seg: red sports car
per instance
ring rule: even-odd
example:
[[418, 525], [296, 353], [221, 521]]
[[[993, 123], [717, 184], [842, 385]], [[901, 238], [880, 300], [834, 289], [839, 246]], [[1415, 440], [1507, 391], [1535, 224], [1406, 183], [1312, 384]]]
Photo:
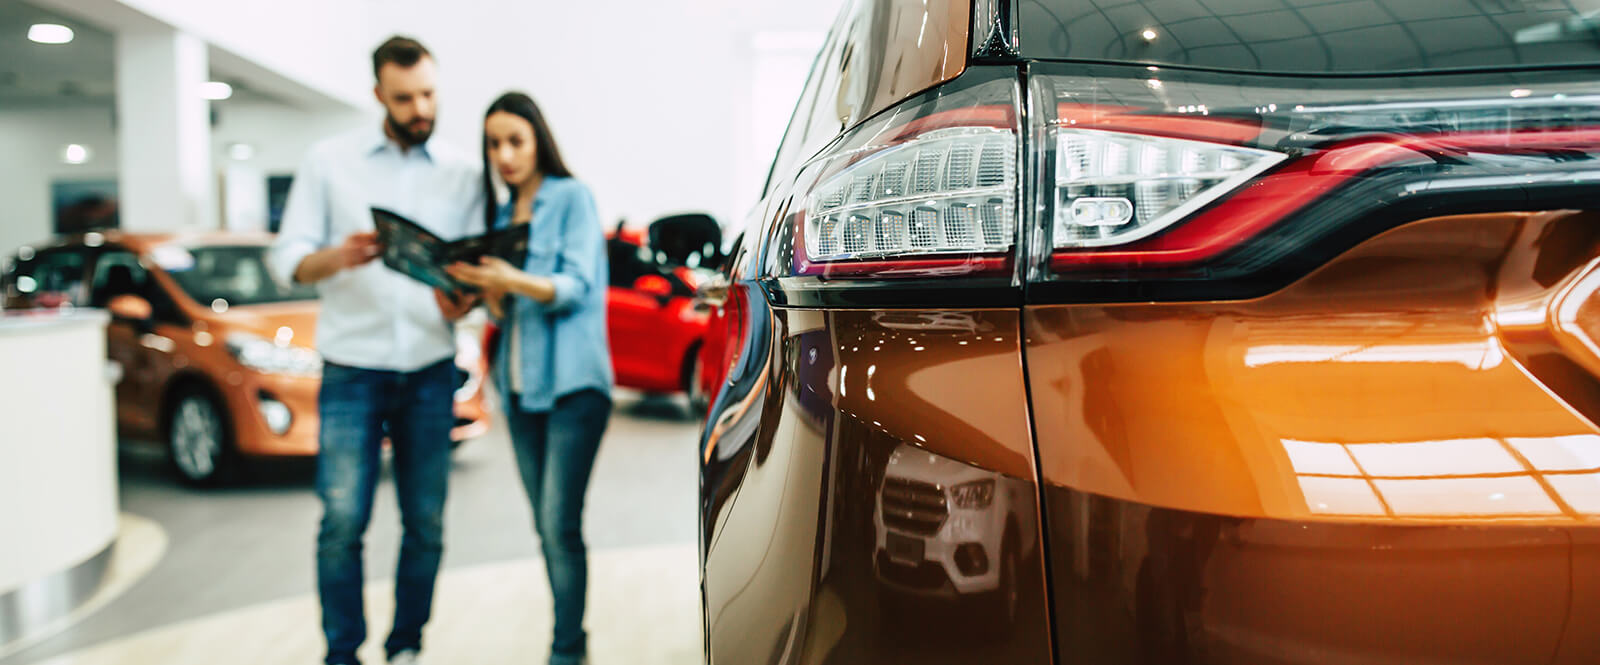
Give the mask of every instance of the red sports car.
[[659, 219], [646, 230], [619, 225], [606, 234], [610, 276], [608, 288], [608, 331], [617, 386], [653, 393], [686, 393], [697, 412], [704, 410], [710, 379], [701, 375], [698, 359], [703, 352], [720, 352], [704, 349], [711, 315], [709, 307], [695, 299], [696, 291], [722, 261], [720, 225], [704, 214], [682, 214]]

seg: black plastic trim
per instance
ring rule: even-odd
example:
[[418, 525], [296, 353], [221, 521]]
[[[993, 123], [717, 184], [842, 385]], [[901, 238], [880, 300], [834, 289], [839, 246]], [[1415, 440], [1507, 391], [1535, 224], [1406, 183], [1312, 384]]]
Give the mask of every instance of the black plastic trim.
[[974, 308], [1019, 307], [1023, 302], [1022, 289], [1009, 278], [979, 278], [957, 277], [941, 280], [894, 281], [874, 280], [827, 281], [812, 277], [788, 277], [762, 279], [760, 285], [770, 304], [777, 307], [852, 309], [933, 308]]

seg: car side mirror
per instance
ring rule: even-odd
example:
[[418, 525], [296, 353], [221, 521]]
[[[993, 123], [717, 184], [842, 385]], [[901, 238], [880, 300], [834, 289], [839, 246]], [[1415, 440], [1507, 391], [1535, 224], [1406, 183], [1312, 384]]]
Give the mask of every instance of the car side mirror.
[[106, 307], [114, 319], [140, 324], [147, 324], [153, 319], [153, 308], [149, 301], [142, 297], [130, 294], [124, 294], [112, 298]]

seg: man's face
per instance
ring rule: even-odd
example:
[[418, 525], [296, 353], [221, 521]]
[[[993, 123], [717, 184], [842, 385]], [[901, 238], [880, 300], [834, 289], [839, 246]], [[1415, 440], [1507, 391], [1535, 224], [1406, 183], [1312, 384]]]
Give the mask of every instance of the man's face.
[[431, 134], [436, 116], [435, 85], [436, 67], [432, 57], [424, 57], [411, 67], [405, 68], [393, 63], [383, 64], [378, 73], [378, 81], [375, 91], [377, 97], [387, 110], [387, 123], [398, 139], [411, 146], [425, 142]]

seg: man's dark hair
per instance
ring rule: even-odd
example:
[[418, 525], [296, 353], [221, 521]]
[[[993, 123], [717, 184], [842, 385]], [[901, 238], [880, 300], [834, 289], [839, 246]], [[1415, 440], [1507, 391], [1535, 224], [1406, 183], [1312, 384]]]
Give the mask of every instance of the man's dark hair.
[[373, 53], [373, 71], [375, 79], [383, 66], [391, 63], [403, 68], [409, 68], [416, 65], [423, 57], [432, 57], [431, 52], [418, 41], [409, 37], [399, 36], [394, 36], [382, 43]]

